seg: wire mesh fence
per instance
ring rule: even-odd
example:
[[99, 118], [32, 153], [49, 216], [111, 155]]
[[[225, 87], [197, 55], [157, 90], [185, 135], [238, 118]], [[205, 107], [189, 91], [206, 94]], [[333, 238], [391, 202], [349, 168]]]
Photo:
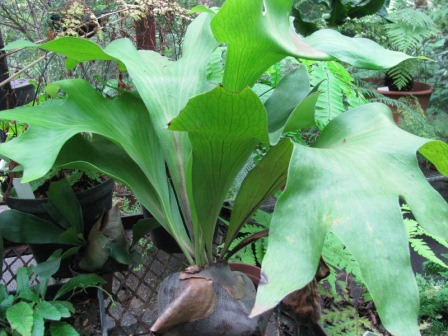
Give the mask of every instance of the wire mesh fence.
[[[179, 254], [170, 255], [153, 247], [149, 240], [144, 240], [140, 245], [140, 252], [142, 256], [142, 262], [139, 266], [130, 268], [126, 271], [114, 273], [112, 277], [112, 289], [109, 295], [104, 295], [104, 304], [108, 334], [112, 336], [121, 335], [148, 335], [150, 327], [157, 317], [157, 308], [156, 304], [158, 287], [164, 278], [169, 274], [183, 269], [185, 265], [183, 256]], [[15, 276], [19, 267], [36, 265], [28, 245], [8, 245], [4, 248], [3, 274], [0, 282], [5, 284], [11, 292], [16, 288]]]

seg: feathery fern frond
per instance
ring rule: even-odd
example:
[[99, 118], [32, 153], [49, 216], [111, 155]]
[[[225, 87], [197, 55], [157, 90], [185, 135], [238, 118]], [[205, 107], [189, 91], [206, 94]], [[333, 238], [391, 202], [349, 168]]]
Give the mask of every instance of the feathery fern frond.
[[[241, 229], [236, 239], [233, 240], [229, 248], [230, 251], [234, 249], [237, 245], [245, 239], [270, 227], [271, 216], [272, 215], [262, 210], [257, 210], [252, 217], [252, 221], [250, 223], [246, 223]], [[261, 238], [246, 246], [234, 254], [229, 260], [232, 261], [241, 262], [253, 265], [261, 265], [263, 259], [267, 248], [267, 238]]]
[[387, 30], [387, 35], [390, 39], [390, 43], [394, 48], [403, 52], [408, 53], [418, 48], [425, 38], [434, 37], [440, 33], [436, 25], [432, 19], [423, 12], [412, 8], [406, 8], [397, 11], [390, 16], [395, 22], [386, 25]]
[[[405, 227], [408, 234], [410, 244], [414, 251], [426, 259], [436, 264], [448, 269], [448, 265], [442, 260], [436, 256], [434, 252], [421, 237], [426, 236], [433, 238], [444, 246], [448, 248], [448, 242], [428, 232], [419, 225], [417, 221], [412, 219], [406, 218], [404, 220]], [[408, 213], [411, 211], [407, 205], [402, 205], [402, 213]]]
[[237, 195], [242, 183], [247, 175], [256, 165], [257, 152], [256, 154], [255, 152], [250, 155], [248, 159], [235, 178], [235, 179], [232, 184], [227, 195], [227, 199], [230, 200], [234, 200], [236, 196]]
[[322, 319], [325, 320], [325, 328], [329, 334], [334, 336], [339, 335], [343, 336], [352, 335], [361, 335], [367, 330], [371, 330], [371, 324], [369, 320], [364, 317], [360, 317], [357, 313], [356, 309], [352, 305], [347, 305], [340, 309], [335, 309], [334, 311], [326, 310], [322, 311]]
[[363, 283], [361, 274], [359, 268], [358, 264], [351, 253], [344, 245], [337, 236], [330, 232], [326, 236], [326, 237], [322, 253], [324, 259], [331, 268], [338, 270], [343, 270], [354, 275], [356, 281], [361, 284]]
[[222, 81], [224, 69], [223, 58], [224, 53], [225, 55], [226, 47], [218, 47], [212, 54], [210, 57], [207, 67], [207, 80], [214, 83], [221, 83]]
[[330, 121], [350, 108], [356, 107], [365, 103], [364, 97], [360, 93], [354, 84], [354, 80], [348, 72], [337, 62], [326, 62], [304, 61], [310, 74], [310, 81], [312, 86], [319, 85], [319, 91], [323, 93], [319, 97], [316, 105], [315, 116], [316, 122], [321, 129], [327, 125]]
[[387, 71], [387, 75], [393, 80], [394, 87], [399, 91], [407, 87], [411, 83], [414, 76], [417, 68], [413, 65], [415, 60], [406, 60], [391, 68]]

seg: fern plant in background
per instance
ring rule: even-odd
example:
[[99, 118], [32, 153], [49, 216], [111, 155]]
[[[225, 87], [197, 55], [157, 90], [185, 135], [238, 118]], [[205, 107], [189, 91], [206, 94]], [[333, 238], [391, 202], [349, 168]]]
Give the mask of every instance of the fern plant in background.
[[[441, 238], [428, 232], [421, 227], [418, 222], [412, 219], [406, 218], [405, 217], [404, 221], [410, 244], [414, 251], [429, 261], [445, 269], [445, 271], [448, 271], [448, 267], [447, 263], [435, 255], [435, 254], [422, 238], [422, 236], [426, 236], [432, 238], [438, 243], [448, 249], [448, 242]], [[404, 215], [410, 214], [410, 208], [405, 203], [402, 207], [402, 211]]]
[[435, 279], [431, 277], [418, 275], [416, 277], [417, 283], [419, 287], [420, 301], [420, 310], [419, 315], [421, 320], [425, 321], [428, 326], [422, 333], [425, 335], [448, 335], [448, 273], [441, 279]]
[[[389, 18], [392, 22], [386, 25], [386, 32], [388, 39], [388, 46], [398, 51], [417, 56], [423, 49], [423, 43], [431, 38], [441, 34], [431, 17], [419, 10], [411, 8], [404, 8], [394, 12]], [[400, 63], [386, 72], [386, 84], [393, 91], [409, 90], [413, 84], [410, 84], [418, 68], [417, 60], [410, 59]]]
[[318, 91], [321, 92], [316, 104], [315, 113], [315, 118], [320, 129], [322, 129], [333, 119], [349, 109], [365, 104], [366, 100], [359, 89], [355, 84], [354, 79], [344, 67], [337, 62], [303, 61], [307, 67], [310, 77], [310, 82], [313, 87], [318, 87]]

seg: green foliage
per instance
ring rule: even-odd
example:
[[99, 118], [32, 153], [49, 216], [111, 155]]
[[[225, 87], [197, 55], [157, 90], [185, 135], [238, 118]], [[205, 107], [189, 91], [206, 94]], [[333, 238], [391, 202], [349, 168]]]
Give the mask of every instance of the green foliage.
[[[29, 47], [55, 52], [67, 57], [67, 67], [72, 70], [80, 63], [98, 60], [115, 62], [132, 80], [137, 94], [124, 92], [114, 99], [105, 98], [85, 80], [78, 79], [59, 81], [58, 85], [68, 98], [55, 104], [2, 112], [4, 118], [21, 120], [31, 125], [28, 131], [16, 140], [0, 145], [0, 153], [24, 165], [24, 180], [38, 179], [54, 166], [77, 167], [91, 165], [122, 182], [133, 191], [141, 203], [176, 240], [191, 265], [205, 266], [215, 261], [213, 241], [217, 218], [233, 181], [256, 148], [267, 146], [266, 154], [246, 176], [238, 193], [229, 226], [230, 242], [256, 209], [287, 182], [273, 214], [268, 247], [262, 265], [267, 281], [260, 284], [252, 314], [257, 315], [274, 307], [285, 295], [303, 287], [314, 277], [327, 233], [332, 232], [342, 241], [358, 262], [363, 279], [376, 303], [383, 321], [393, 334], [417, 335], [418, 294], [410, 264], [403, 262], [408, 256], [406, 235], [397, 201], [400, 195], [406, 198], [424, 228], [446, 238], [448, 206], [421, 175], [414, 156], [419, 151], [433, 161], [444, 174], [448, 173], [447, 145], [412, 135], [397, 128], [387, 107], [380, 104], [367, 104], [347, 111], [330, 121], [314, 143], [309, 147], [282, 137], [282, 133], [316, 126], [313, 112], [318, 94], [311, 91], [307, 74], [302, 67], [284, 77], [265, 103], [252, 88], [269, 68], [288, 56], [307, 60], [340, 61], [359, 67], [384, 70], [410, 57], [406, 55], [386, 50], [369, 40], [346, 37], [330, 29], [319, 30], [305, 39], [291, 29], [288, 16], [292, 2], [288, 0], [242, 1], [228, 0], [216, 14], [203, 13], [191, 24], [185, 37], [182, 58], [173, 62], [156, 53], [137, 50], [128, 39], [117, 40], [103, 48], [88, 40], [64, 37], [39, 45], [28, 42], [17, 42], [7, 48]], [[227, 45], [223, 81], [212, 88], [206, 76], [211, 54], [222, 42]], [[53, 130], [43, 137], [50, 119]], [[78, 134], [85, 132], [93, 134], [88, 140]], [[425, 203], [419, 197], [423, 192]]]
[[336, 28], [351, 19], [361, 18], [367, 16], [372, 15], [378, 12], [384, 12], [384, 6], [388, 3], [384, 0], [355, 1], [354, 0], [344, 1], [338, 0], [328, 1], [326, 0], [317, 2], [312, 0], [295, 0], [292, 14], [294, 18], [294, 26], [299, 33], [307, 36], [323, 27], [329, 27]]
[[[48, 299], [46, 294], [50, 277], [56, 272], [59, 267], [59, 262], [53, 262], [59, 260], [61, 253], [58, 249], [49, 259], [38, 266], [22, 267], [17, 270], [17, 291], [9, 294], [7, 288], [4, 284], [0, 284], [0, 327], [2, 331], [1, 336], [9, 335], [36, 336], [50, 335], [54, 336], [79, 335], [79, 333], [70, 325], [62, 320], [71, 316], [75, 311], [73, 306], [68, 299], [62, 298], [68, 294], [73, 295], [80, 291], [93, 286], [95, 287], [105, 282], [102, 278], [95, 274], [81, 275], [72, 278], [61, 287], [57, 292], [54, 298]], [[32, 280], [37, 280], [38, 284], [32, 287], [29, 285]], [[47, 271], [42, 272], [43, 268]]]
[[[366, 331], [371, 331], [376, 329], [368, 318], [364, 316], [360, 316], [359, 312], [352, 303], [354, 300], [350, 292], [350, 286], [345, 282], [341, 280], [337, 280], [336, 284], [337, 288], [337, 293], [330, 293], [326, 291], [324, 287], [321, 287], [321, 296], [323, 294], [325, 303], [322, 312], [321, 322], [330, 335], [361, 335]], [[365, 303], [361, 300], [358, 300], [358, 305]]]
[[[448, 242], [444, 239], [427, 231], [419, 225], [417, 221], [409, 218], [405, 218], [404, 221], [410, 244], [414, 251], [429, 261], [434, 263], [448, 270], [448, 265], [444, 261], [437, 257], [434, 253], [421, 237], [424, 236], [430, 237], [436, 241], [441, 245], [448, 248]], [[405, 203], [402, 207], [403, 214], [410, 214], [410, 208]]]
[[207, 80], [213, 83], [218, 83], [222, 82], [223, 72], [224, 74], [223, 55], [225, 54], [226, 48], [224, 47], [219, 47], [215, 49], [215, 50], [212, 54], [209, 61], [207, 69]]
[[[395, 11], [390, 17], [393, 22], [386, 25], [386, 33], [389, 39], [388, 44], [394, 49], [399, 51], [416, 55], [423, 50], [422, 46], [425, 41], [440, 34], [440, 32], [430, 16], [419, 10], [411, 8], [406, 8]], [[417, 72], [418, 66], [414, 61], [408, 60], [390, 69], [387, 73], [392, 79], [395, 87], [399, 90], [406, 88], [411, 80]]]
[[408, 91], [412, 89], [412, 85], [408, 84], [411, 83], [416, 72], [417, 67], [415, 66], [415, 62], [409, 61], [405, 61], [387, 71], [386, 76], [390, 77], [393, 82], [393, 86], [389, 88], [393, 91], [400, 91], [406, 89], [408, 89], [404, 91]]
[[421, 319], [429, 324], [429, 328], [423, 331], [423, 335], [442, 335], [448, 333], [448, 279], [447, 277], [437, 280], [431, 277], [425, 276], [417, 275], [417, 282], [419, 286], [420, 300], [420, 310], [419, 315]]
[[315, 62], [305, 61], [304, 63], [307, 67], [309, 71], [311, 85], [318, 88], [320, 94], [316, 104], [315, 115], [316, 122], [320, 129], [323, 129], [330, 121], [349, 109], [365, 104], [366, 102], [360, 91], [354, 83], [354, 80], [347, 70], [338, 62]]
[[[229, 251], [231, 251], [239, 245], [243, 241], [265, 229], [268, 229], [271, 221], [271, 214], [262, 210], [257, 210], [253, 215], [251, 221], [243, 226], [239, 232], [237, 237], [230, 243]], [[241, 262], [253, 265], [260, 266], [266, 252], [268, 240], [267, 237], [263, 237], [253, 241], [253, 242], [239, 250], [228, 260], [230, 261]]]
[[394, 12], [390, 16], [392, 23], [387, 24], [387, 35], [390, 40], [390, 44], [395, 47], [395, 49], [406, 53], [410, 53], [420, 49], [422, 43], [426, 39], [437, 36], [440, 33], [432, 19], [422, 11], [410, 8], [405, 8]]
[[358, 265], [352, 254], [334, 234], [330, 233], [326, 237], [322, 253], [324, 259], [330, 268], [330, 274], [326, 279], [331, 289], [332, 295], [336, 297], [337, 295], [337, 277], [340, 271], [344, 271], [345, 273], [353, 275], [356, 282], [362, 285], [363, 283], [362, 276]]
[[63, 244], [73, 248], [67, 253], [68, 257], [83, 247], [83, 253], [79, 265], [82, 270], [93, 272], [101, 269], [109, 257], [113, 257], [119, 262], [129, 264], [137, 264], [137, 255], [132, 253], [122, 225], [118, 208], [112, 208], [94, 224], [87, 237], [84, 236], [84, 224], [81, 206], [66, 178], [51, 184], [48, 196], [48, 202], [45, 208], [49, 215], [56, 221], [56, 225], [33, 215], [10, 209], [0, 213], [0, 237], [16, 243], [35, 243], [39, 244], [52, 243]]
[[398, 99], [402, 104], [399, 105], [397, 109], [397, 113], [399, 117], [399, 123], [400, 127], [409, 132], [416, 135], [428, 138], [437, 139], [443, 139], [439, 134], [435, 128], [430, 124], [429, 118], [422, 109], [416, 97], [410, 96], [409, 97], [405, 97]]

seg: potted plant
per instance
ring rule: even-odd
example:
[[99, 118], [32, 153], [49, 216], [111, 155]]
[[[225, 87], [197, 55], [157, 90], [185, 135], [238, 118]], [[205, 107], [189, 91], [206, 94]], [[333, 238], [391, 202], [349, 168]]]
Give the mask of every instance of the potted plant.
[[[103, 202], [91, 192], [86, 194], [75, 194], [66, 178], [64, 178], [56, 182], [51, 183], [48, 193], [48, 198], [37, 204], [32, 203], [30, 212], [20, 211], [14, 208], [0, 213], [0, 238], [16, 243], [30, 244], [34, 257], [38, 263], [43, 262], [59, 248], [63, 251], [61, 266], [53, 276], [60, 277], [72, 277], [73, 273], [88, 272], [98, 272], [105, 275], [110, 274], [122, 264], [137, 264], [138, 258], [133, 254], [121, 221], [119, 209], [114, 207], [108, 209], [102, 208]], [[101, 213], [99, 214], [85, 203], [90, 198], [97, 207]], [[94, 222], [85, 222], [85, 218]], [[112, 259], [116, 261], [115, 265], [111, 263]], [[36, 212], [41, 209], [44, 213]]]
[[[437, 26], [430, 17], [420, 10], [412, 8], [403, 8], [393, 12], [388, 18], [389, 22], [384, 25], [387, 38], [386, 47], [412, 55], [417, 56], [424, 52], [424, 42], [440, 34]], [[405, 60], [387, 70], [383, 79], [371, 79], [367, 81], [374, 85], [377, 92], [395, 100], [412, 95], [417, 98], [423, 111], [427, 109], [431, 95], [435, 91], [431, 85], [415, 80], [419, 66], [419, 57], [422, 60], [429, 60], [423, 56], [419, 56], [418, 58]]]
[[[58, 335], [80, 335], [66, 320], [75, 312], [75, 308], [70, 299], [76, 292], [80, 292], [90, 287], [96, 287], [105, 281], [95, 274], [80, 275], [69, 280], [57, 289], [55, 293], [51, 294], [49, 285], [50, 277], [56, 273], [60, 264], [61, 250], [56, 250], [49, 259], [37, 266], [21, 267], [17, 270], [17, 291], [9, 292], [4, 284], [0, 284], [0, 336], [15, 335], [35, 335], [41, 336], [45, 334]], [[32, 282], [37, 280], [37, 284], [30, 286]]]
[[[273, 308], [287, 295], [305, 286], [315, 278], [326, 233], [330, 230], [343, 241], [359, 263], [363, 279], [373, 298], [386, 328], [396, 335], [418, 335], [418, 291], [409, 258], [409, 250], [398, 201], [399, 197], [405, 198], [420, 224], [429, 231], [447, 239], [448, 205], [428, 183], [419, 170], [415, 156], [417, 150], [430, 159], [443, 174], [448, 174], [446, 143], [413, 136], [395, 126], [389, 107], [378, 103], [368, 104], [348, 111], [330, 122], [311, 146], [296, 143], [281, 134], [315, 125], [313, 107], [318, 92], [311, 92], [306, 70], [302, 68], [284, 79], [264, 105], [251, 88], [266, 69], [286, 56], [308, 59], [339, 60], [360, 67], [385, 70], [411, 56], [389, 51], [366, 39], [350, 38], [325, 28], [304, 39], [295, 33], [288, 22], [292, 1], [265, 0], [247, 1], [227, 0], [218, 13], [200, 6], [196, 10], [203, 11], [188, 28], [181, 59], [173, 62], [153, 52], [135, 49], [128, 39], [120, 39], [103, 48], [88, 40], [66, 37], [39, 45], [24, 41], [9, 45], [8, 49], [27, 46], [59, 53], [67, 57], [67, 67], [72, 68], [80, 62], [95, 60], [115, 61], [132, 79], [137, 92], [125, 92], [111, 101], [82, 79], [63, 80], [55, 83], [67, 97], [51, 104], [2, 112], [1, 117], [25, 122], [31, 125], [27, 132], [13, 141], [0, 145], [0, 153], [24, 165], [24, 181], [36, 180], [53, 167], [76, 167], [93, 166], [130, 188], [141, 203], [175, 239], [190, 265], [185, 271], [169, 277], [159, 291], [160, 317], [152, 328], [155, 335], [175, 330], [187, 336], [183, 328], [194, 329], [195, 335], [214, 333], [213, 324], [227, 327], [226, 335], [239, 335], [261, 329], [256, 323], [266, 321], [257, 317]], [[220, 259], [240, 228], [256, 209], [286, 182], [286, 187], [275, 208], [271, 224], [268, 248], [262, 266], [261, 280], [256, 292], [243, 275], [232, 273]], [[251, 154], [261, 145], [266, 149], [263, 157], [245, 178], [237, 194], [223, 251], [216, 251], [213, 242], [217, 219], [232, 182]], [[228, 46], [222, 83], [218, 85], [207, 82], [207, 67], [211, 54], [222, 42]], [[52, 132], [44, 138], [40, 134], [51, 124]], [[91, 138], [80, 136], [81, 131], [93, 134]], [[217, 307], [224, 308], [227, 301], [227, 310], [216, 312]], [[38, 153], [35, 148], [46, 148]]]

